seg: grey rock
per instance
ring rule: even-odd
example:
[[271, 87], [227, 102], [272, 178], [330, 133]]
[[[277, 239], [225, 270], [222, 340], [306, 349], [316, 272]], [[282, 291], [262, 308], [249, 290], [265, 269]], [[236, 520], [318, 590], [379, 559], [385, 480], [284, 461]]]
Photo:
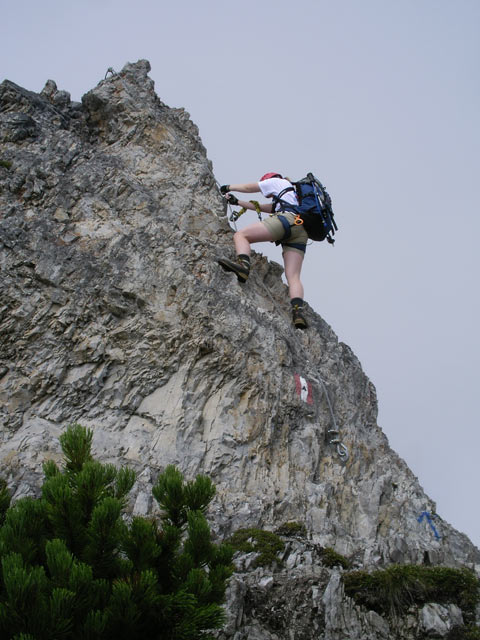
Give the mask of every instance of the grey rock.
[[53, 80], [48, 80], [45, 85], [45, 86], [40, 94], [41, 96], [46, 98], [53, 104], [58, 107], [68, 107], [71, 101], [71, 97], [69, 92], [63, 90], [59, 91], [56, 84]]
[[53, 80], [49, 79], [46, 83], [40, 94], [40, 95], [48, 100], [52, 101], [55, 94], [58, 90], [56, 82]]
[[18, 142], [35, 136], [37, 132], [37, 126], [34, 120], [28, 114], [20, 113], [10, 113], [0, 114], [0, 142]]
[[429, 636], [436, 637], [444, 637], [455, 627], [463, 625], [463, 618], [461, 610], [455, 605], [451, 604], [447, 606], [443, 606], [439, 604], [431, 603], [427, 603], [421, 610], [420, 614], [421, 630]]
[[[0, 154], [12, 167], [0, 172], [0, 460], [15, 497], [38, 493], [45, 459], [60, 459], [58, 436], [68, 423], [76, 421], [94, 429], [94, 451], [103, 461], [132, 466], [140, 474], [129, 503], [132, 513], [155, 514], [150, 488], [166, 464], [177, 464], [189, 478], [204, 472], [213, 478], [218, 492], [209, 514], [216, 537], [225, 537], [242, 526], [273, 530], [289, 520], [304, 524], [309, 535], [304, 541], [288, 542], [283, 569], [256, 570], [251, 559], [237, 559], [240, 571], [230, 583], [230, 615], [225, 638], [399, 638], [419, 624], [416, 613], [402, 630], [344, 597], [339, 571], [323, 567], [317, 549], [328, 546], [351, 559], [355, 567], [376, 568], [395, 562], [480, 566], [480, 553], [468, 539], [439, 517], [435, 518], [439, 539], [421, 514], [437, 510], [403, 460], [393, 452], [377, 423], [377, 395], [356, 357], [320, 316], [307, 307], [310, 329], [303, 333], [293, 331], [281, 266], [254, 252], [250, 280], [242, 287], [215, 263], [219, 255], [232, 255], [232, 234], [212, 168], [198, 131], [184, 110], [168, 108], [156, 95], [148, 61], [140, 61], [106, 77], [76, 104], [50, 80], [39, 95], [6, 81], [0, 85]], [[306, 404], [296, 392], [295, 373], [312, 384], [313, 404]], [[329, 432], [335, 428], [349, 452], [347, 460], [341, 458]]]
[[326, 587], [322, 599], [325, 610], [325, 640], [342, 640], [347, 637], [351, 640], [388, 640], [394, 636], [388, 622], [373, 611], [364, 611], [359, 607], [355, 606], [353, 600], [345, 596], [341, 579], [341, 574], [338, 570], [334, 570]]

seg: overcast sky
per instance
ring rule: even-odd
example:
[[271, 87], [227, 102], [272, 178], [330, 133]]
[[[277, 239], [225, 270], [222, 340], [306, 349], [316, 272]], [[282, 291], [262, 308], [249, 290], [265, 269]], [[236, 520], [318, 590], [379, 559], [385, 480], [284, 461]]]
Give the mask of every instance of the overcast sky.
[[[125, 63], [148, 58], [157, 93], [168, 106], [186, 108], [197, 125], [219, 183], [254, 181], [267, 171], [278, 171], [296, 180], [311, 170], [328, 186], [339, 227], [335, 248], [319, 243], [308, 247], [304, 270], [306, 300], [354, 351], [378, 391], [379, 422], [394, 449], [403, 457], [429, 495], [437, 502], [438, 513], [480, 547], [478, 394], [479, 335], [479, 124], [480, 0], [244, 0], [240, 3], [217, 0], [152, 1], [98, 0], [0, 0], [0, 75], [38, 93], [50, 77], [76, 101], [102, 79], [110, 66], [119, 71]], [[256, 247], [274, 261], [281, 262], [280, 250], [267, 244]]]

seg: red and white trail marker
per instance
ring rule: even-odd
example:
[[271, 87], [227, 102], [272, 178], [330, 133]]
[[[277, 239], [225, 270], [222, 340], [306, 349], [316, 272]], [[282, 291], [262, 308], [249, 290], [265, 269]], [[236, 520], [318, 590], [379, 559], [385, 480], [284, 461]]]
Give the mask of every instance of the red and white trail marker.
[[296, 391], [302, 400], [308, 404], [313, 404], [312, 387], [311, 383], [301, 376], [297, 374], [295, 374]]

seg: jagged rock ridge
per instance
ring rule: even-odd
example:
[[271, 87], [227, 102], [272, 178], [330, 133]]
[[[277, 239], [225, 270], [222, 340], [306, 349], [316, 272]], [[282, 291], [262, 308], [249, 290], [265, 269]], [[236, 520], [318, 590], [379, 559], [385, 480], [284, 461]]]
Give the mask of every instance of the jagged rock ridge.
[[[287, 520], [305, 523], [309, 541], [290, 543], [288, 570], [275, 574], [284, 594], [298, 582], [299, 600], [315, 602], [295, 623], [296, 635], [272, 627], [245, 606], [247, 595], [270, 584], [271, 574], [247, 571], [232, 582], [232, 615], [225, 638], [345, 638], [369, 638], [406, 637], [371, 612], [366, 614], [344, 597], [338, 575], [315, 562], [315, 548], [328, 546], [347, 556], [358, 568], [404, 562], [474, 566], [480, 555], [470, 541], [438, 516], [433, 520], [420, 515], [435, 513], [435, 507], [404, 462], [393, 452], [377, 423], [376, 393], [353, 353], [318, 315], [309, 310], [310, 329], [303, 333], [292, 330], [281, 267], [254, 253], [252, 276], [244, 287], [216, 266], [216, 256], [232, 253], [231, 234], [222, 199], [197, 128], [184, 110], [169, 108], [156, 96], [147, 61], [139, 61], [108, 77], [76, 103], [51, 80], [38, 95], [5, 80], [0, 86], [0, 244], [1, 277], [0, 397], [2, 469], [17, 497], [38, 491], [43, 460], [59, 457], [58, 435], [67, 423], [77, 421], [95, 430], [94, 449], [103, 460], [132, 466], [140, 473], [130, 508], [141, 515], [154, 509], [149, 491], [157, 474], [166, 464], [175, 463], [189, 476], [202, 472], [214, 478], [218, 492], [212, 517], [217, 535], [225, 536], [240, 527], [257, 526], [272, 530]], [[343, 463], [329, 437], [332, 422], [328, 399], [350, 458]], [[306, 403], [297, 392], [295, 374], [311, 384], [313, 404]]]

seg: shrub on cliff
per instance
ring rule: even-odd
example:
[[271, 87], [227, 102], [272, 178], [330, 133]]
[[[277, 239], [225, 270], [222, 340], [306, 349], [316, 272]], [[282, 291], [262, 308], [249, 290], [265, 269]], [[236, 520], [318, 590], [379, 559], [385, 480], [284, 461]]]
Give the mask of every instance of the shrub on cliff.
[[258, 554], [254, 562], [254, 567], [271, 565], [272, 563], [281, 564], [281, 560], [278, 558], [278, 554], [284, 550], [284, 544], [280, 538], [275, 534], [269, 531], [253, 528], [244, 528], [238, 530], [229, 538], [228, 542], [234, 550], [246, 553], [254, 552]]
[[459, 569], [441, 566], [431, 567], [416, 565], [393, 565], [383, 570], [374, 571], [370, 573], [366, 571], [352, 571], [343, 575], [346, 595], [354, 598], [356, 602], [376, 611], [377, 613], [394, 615], [404, 613], [411, 604], [422, 605], [428, 602], [444, 603], [453, 603], [461, 607], [465, 620], [469, 623], [473, 623], [475, 618], [475, 609], [480, 600], [480, 582], [473, 572], [465, 568]]
[[25, 498], [10, 507], [4, 484], [0, 486], [0, 637], [18, 640], [84, 639], [149, 640], [209, 638], [207, 630], [220, 627], [223, 621], [222, 601], [231, 569], [232, 551], [227, 545], [213, 545], [204, 513], [215, 492], [214, 486], [208, 478], [199, 475], [194, 482], [185, 482], [180, 472], [171, 465], [160, 476], [152, 492], [163, 511], [160, 525], [152, 519], [136, 517], [128, 525], [123, 518], [126, 498], [135, 480], [134, 472], [93, 461], [91, 454], [92, 432], [74, 424], [59, 438], [66, 461], [62, 471], [51, 461], [44, 465], [45, 478], [40, 499]]

